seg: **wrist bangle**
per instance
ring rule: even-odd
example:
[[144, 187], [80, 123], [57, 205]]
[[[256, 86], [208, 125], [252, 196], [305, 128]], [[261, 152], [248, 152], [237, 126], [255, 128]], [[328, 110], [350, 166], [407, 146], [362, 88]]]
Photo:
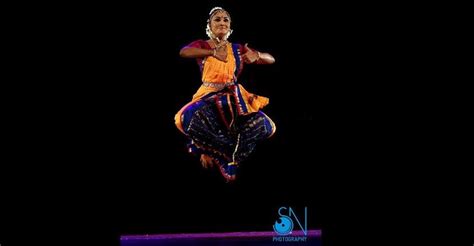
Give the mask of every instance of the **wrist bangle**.
[[213, 53], [212, 56], [216, 56], [216, 49], [213, 49]]

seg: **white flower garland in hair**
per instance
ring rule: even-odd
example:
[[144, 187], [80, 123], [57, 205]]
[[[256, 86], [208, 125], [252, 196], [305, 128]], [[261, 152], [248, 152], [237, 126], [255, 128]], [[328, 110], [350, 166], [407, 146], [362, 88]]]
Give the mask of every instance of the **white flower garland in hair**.
[[221, 10], [226, 11], [221, 7], [214, 7], [214, 9], [213, 7], [209, 13], [209, 15], [210, 17], [212, 13], [217, 10]]

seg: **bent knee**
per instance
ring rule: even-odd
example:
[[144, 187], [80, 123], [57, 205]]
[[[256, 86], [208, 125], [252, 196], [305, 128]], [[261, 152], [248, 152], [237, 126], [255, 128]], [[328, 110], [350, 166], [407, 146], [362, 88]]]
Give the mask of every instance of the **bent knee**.
[[275, 134], [276, 130], [276, 126], [272, 119], [262, 112], [260, 112], [264, 119], [265, 133], [266, 138], [269, 138]]

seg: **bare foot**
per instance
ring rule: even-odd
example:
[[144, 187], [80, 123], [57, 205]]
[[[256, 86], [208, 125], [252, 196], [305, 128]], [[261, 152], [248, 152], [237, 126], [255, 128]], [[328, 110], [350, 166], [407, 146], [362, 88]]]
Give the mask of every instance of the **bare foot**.
[[213, 167], [215, 163], [214, 164], [214, 159], [211, 157], [207, 155], [203, 154], [201, 154], [200, 160], [202, 165], [204, 168], [208, 168]]

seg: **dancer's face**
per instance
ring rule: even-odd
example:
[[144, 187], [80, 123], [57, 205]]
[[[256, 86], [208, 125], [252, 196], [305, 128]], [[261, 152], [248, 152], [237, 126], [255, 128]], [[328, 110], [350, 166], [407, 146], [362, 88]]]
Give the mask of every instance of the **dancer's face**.
[[231, 23], [229, 15], [224, 11], [219, 11], [212, 16], [210, 24], [211, 30], [214, 34], [215, 35], [220, 38], [224, 37], [230, 29], [230, 23]]

